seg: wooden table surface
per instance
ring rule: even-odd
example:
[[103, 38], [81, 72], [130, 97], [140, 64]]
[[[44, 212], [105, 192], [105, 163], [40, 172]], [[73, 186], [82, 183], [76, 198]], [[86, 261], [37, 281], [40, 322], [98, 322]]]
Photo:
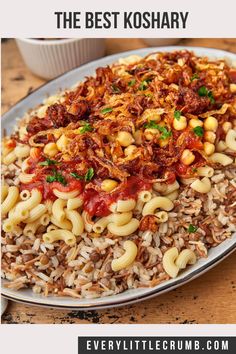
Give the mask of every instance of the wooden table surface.
[[[8, 324], [17, 323], [106, 323], [176, 323], [180, 324], [191, 323], [222, 323], [236, 323], [236, 261], [234, 253], [214, 268], [199, 278], [177, 289], [150, 300], [127, 307], [98, 311], [72, 311], [52, 309], [45, 309], [11, 302], [2, 318], [2, 323]], [[2, 112], [6, 111], [20, 99], [45, 82], [44, 80], [33, 75], [25, 65], [21, 58], [15, 43], [12, 39], [2, 43]], [[184, 39], [179, 42], [180, 45], [204, 46], [224, 49], [236, 53], [236, 39]], [[146, 47], [141, 39], [107, 39], [107, 55], [126, 50]]]

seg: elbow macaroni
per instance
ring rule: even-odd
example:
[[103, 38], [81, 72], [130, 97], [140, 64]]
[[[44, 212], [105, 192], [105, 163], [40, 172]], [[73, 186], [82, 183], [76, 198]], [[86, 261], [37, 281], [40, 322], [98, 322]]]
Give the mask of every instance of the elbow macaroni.
[[178, 256], [178, 249], [175, 247], [169, 249], [164, 253], [163, 260], [163, 267], [166, 273], [172, 278], [176, 278], [178, 274], [179, 270], [180, 269], [176, 266], [175, 262]]
[[210, 161], [214, 163], [218, 163], [224, 166], [226, 166], [232, 163], [233, 163], [233, 159], [226, 155], [227, 154], [220, 153], [216, 152], [218, 153], [213, 153], [209, 158]]
[[236, 151], [236, 131], [232, 129], [230, 129], [227, 133], [226, 137], [225, 142], [228, 148], [234, 151]]
[[65, 212], [64, 208], [66, 207], [67, 203], [67, 201], [62, 199], [56, 199], [53, 204], [52, 207], [52, 213], [54, 217], [55, 218], [60, 222], [62, 222], [65, 218]]
[[112, 269], [114, 272], [119, 271], [131, 265], [134, 261], [137, 255], [138, 250], [136, 245], [133, 241], [127, 240], [129, 241], [125, 241], [123, 246], [125, 251], [125, 253], [120, 257], [116, 259], [113, 259], [112, 263], [111, 264]]
[[196, 263], [197, 259], [195, 254], [192, 250], [188, 249], [184, 249], [179, 253], [178, 249], [176, 247], [172, 247], [166, 251], [163, 257], [163, 267], [166, 273], [172, 278], [176, 278], [178, 274], [181, 269], [185, 269], [188, 264], [192, 265]]
[[202, 180], [197, 179], [192, 183], [191, 183], [190, 187], [194, 190], [200, 193], [204, 193], [202, 194], [208, 193], [211, 189], [211, 183], [209, 178], [207, 177], [203, 177]]
[[108, 231], [112, 233], [113, 235], [118, 236], [126, 236], [130, 235], [135, 232], [138, 228], [140, 223], [138, 219], [132, 218], [127, 224], [120, 226], [119, 226], [114, 223], [109, 223], [107, 227]]
[[66, 210], [66, 215], [67, 219], [71, 221], [72, 225], [72, 233], [76, 236], [80, 236], [84, 231], [84, 223], [83, 219], [79, 213], [75, 210]]
[[169, 211], [173, 209], [174, 205], [172, 201], [166, 197], [161, 197], [157, 196], [159, 197], [155, 197], [145, 204], [142, 213], [143, 216], [150, 215], [155, 215], [156, 210], [158, 209], [162, 209], [166, 211]]
[[62, 192], [56, 189], [53, 189], [53, 191], [54, 195], [61, 199], [66, 200], [67, 200], [77, 197], [80, 192], [78, 190], [74, 190], [69, 192]]
[[43, 241], [46, 243], [53, 243], [60, 240], [64, 241], [67, 245], [72, 246], [76, 243], [76, 239], [73, 233], [67, 230], [59, 229], [44, 233], [43, 236]]
[[[2, 215], [4, 215], [8, 213], [15, 205], [18, 199], [19, 195], [19, 191], [17, 187], [15, 186], [11, 186], [7, 189], [5, 188], [4, 194], [6, 197], [4, 201], [2, 203], [1, 207], [1, 211]], [[6, 189], [7, 191], [7, 196], [6, 193]]]

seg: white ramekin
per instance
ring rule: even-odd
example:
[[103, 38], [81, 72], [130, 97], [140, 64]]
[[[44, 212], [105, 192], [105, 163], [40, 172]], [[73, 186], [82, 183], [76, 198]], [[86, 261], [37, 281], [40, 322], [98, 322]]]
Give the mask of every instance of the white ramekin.
[[23, 39], [16, 39], [17, 44], [24, 60], [26, 64], [33, 73], [45, 79], [51, 79], [56, 77], [71, 69], [79, 66], [85, 63], [101, 57], [104, 55], [105, 47], [105, 40], [96, 38], [78, 38], [74, 39], [57, 39], [53, 40]]
[[180, 40], [179, 38], [144, 38], [143, 41], [149, 46], [166, 46], [173, 45], [177, 44]]

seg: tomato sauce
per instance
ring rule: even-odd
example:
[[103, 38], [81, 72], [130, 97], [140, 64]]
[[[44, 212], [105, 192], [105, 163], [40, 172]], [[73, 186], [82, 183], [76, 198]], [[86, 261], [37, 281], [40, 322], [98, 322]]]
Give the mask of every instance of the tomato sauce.
[[55, 182], [49, 183], [46, 180], [46, 175], [41, 174], [35, 177], [30, 183], [26, 184], [21, 184], [21, 190], [27, 189], [28, 190], [38, 189], [42, 194], [43, 198], [43, 200], [48, 200], [46, 199], [54, 200], [58, 197], [56, 197], [53, 192], [53, 189], [57, 189], [61, 192], [69, 192], [74, 190], [78, 190], [80, 194], [82, 192], [84, 183], [83, 182], [70, 177], [66, 177], [66, 174], [65, 176], [67, 183], [65, 186], [59, 182]]
[[186, 148], [191, 149], [199, 149], [199, 150], [203, 149], [203, 144], [198, 136], [197, 137], [194, 133], [190, 132], [189, 133], [189, 134], [186, 139], [187, 141], [186, 140], [187, 145], [186, 143]]
[[83, 208], [92, 216], [99, 216], [101, 217], [109, 215], [111, 212], [109, 209], [110, 205], [118, 200], [122, 200], [133, 199], [137, 200], [138, 193], [143, 190], [147, 190], [151, 189], [152, 183], [143, 180], [143, 179], [133, 176], [132, 176], [116, 191], [112, 193], [98, 192], [92, 189], [85, 190], [83, 194], [84, 204]]

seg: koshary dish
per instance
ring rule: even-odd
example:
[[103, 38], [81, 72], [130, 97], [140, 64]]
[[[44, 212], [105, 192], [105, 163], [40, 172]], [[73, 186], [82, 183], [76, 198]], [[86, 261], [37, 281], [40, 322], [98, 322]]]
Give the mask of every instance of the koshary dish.
[[135, 56], [123, 59], [109, 67], [97, 69], [95, 77], [90, 77], [73, 89], [47, 99], [45, 103], [25, 115], [12, 135], [3, 139], [2, 229], [2, 277], [9, 280], [5, 285], [11, 289], [31, 288], [36, 293], [92, 298], [116, 294], [129, 288], [152, 287], [168, 279], [177, 277], [181, 271], [203, 257], [207, 257], [209, 249], [229, 238], [236, 229], [235, 203], [236, 199], [236, 70], [223, 60], [210, 60], [185, 51], [170, 53], [156, 53], [143, 58]]

